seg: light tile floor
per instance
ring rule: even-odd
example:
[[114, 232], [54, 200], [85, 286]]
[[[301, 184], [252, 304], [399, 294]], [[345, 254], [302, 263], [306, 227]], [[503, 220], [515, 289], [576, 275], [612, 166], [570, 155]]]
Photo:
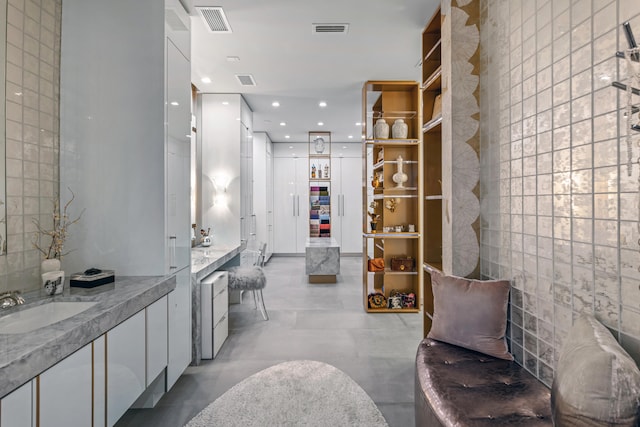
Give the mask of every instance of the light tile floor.
[[263, 293], [270, 320], [264, 322], [258, 309], [254, 311], [251, 295], [245, 296], [245, 304], [231, 304], [229, 315], [229, 336], [215, 360], [205, 361], [199, 366], [190, 366], [169, 393], [164, 396], [154, 409], [129, 410], [116, 426], [136, 426], [173, 427], [182, 426], [207, 405], [243, 379], [270, 366], [289, 360], [304, 359], [321, 361], [333, 365], [346, 373], [362, 387], [376, 403], [391, 426], [405, 427], [414, 425], [414, 357], [423, 332], [420, 314], [367, 314], [363, 309], [362, 294], [361, 257], [341, 257], [341, 273], [336, 284], [309, 284], [304, 273], [304, 257], [274, 257], [266, 264], [267, 287]]

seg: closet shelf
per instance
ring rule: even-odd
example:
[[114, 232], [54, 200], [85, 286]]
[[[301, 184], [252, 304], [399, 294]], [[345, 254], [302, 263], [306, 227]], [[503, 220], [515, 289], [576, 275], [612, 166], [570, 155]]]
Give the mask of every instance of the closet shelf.
[[432, 90], [441, 90], [441, 78], [442, 68], [440, 65], [424, 82], [422, 88], [423, 91]]
[[442, 116], [440, 113], [438, 116], [432, 119], [428, 122], [424, 124], [422, 128], [423, 132], [423, 133], [427, 133], [432, 130], [434, 129], [442, 123]]

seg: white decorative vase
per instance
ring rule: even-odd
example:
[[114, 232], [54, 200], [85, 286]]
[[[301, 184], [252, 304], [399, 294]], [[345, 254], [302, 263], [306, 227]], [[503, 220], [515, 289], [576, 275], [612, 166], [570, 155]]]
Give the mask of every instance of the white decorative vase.
[[315, 146], [314, 147], [317, 154], [321, 154], [324, 152], [325, 146], [325, 142], [323, 138], [321, 137], [316, 137], [318, 138], [314, 139]]
[[389, 126], [384, 119], [381, 118], [376, 121], [376, 123], [374, 127], [374, 138], [377, 139], [388, 139], [389, 137]]
[[41, 274], [42, 274], [53, 271], [60, 271], [61, 269], [61, 263], [59, 259], [55, 258], [51, 259], [44, 259], [41, 263]]
[[48, 295], [55, 295], [63, 293], [65, 275], [64, 271], [58, 270], [60, 271], [52, 271], [41, 274], [42, 279], [42, 283], [45, 290]]
[[404, 188], [404, 184], [408, 179], [408, 178], [407, 174], [403, 172], [403, 160], [402, 156], [398, 156], [396, 160], [397, 166], [397, 172], [392, 176], [392, 180], [396, 183], [396, 187], [394, 188]]
[[392, 135], [393, 139], [406, 139], [408, 134], [408, 126], [404, 121], [403, 119], [396, 119], [392, 127]]

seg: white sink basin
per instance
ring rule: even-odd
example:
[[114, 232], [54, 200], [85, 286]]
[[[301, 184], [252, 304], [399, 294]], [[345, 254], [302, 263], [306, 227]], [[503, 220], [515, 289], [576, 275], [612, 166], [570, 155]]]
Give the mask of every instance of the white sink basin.
[[0, 334], [17, 334], [30, 332], [35, 330], [69, 318], [86, 310], [96, 304], [96, 302], [50, 302], [0, 317]]

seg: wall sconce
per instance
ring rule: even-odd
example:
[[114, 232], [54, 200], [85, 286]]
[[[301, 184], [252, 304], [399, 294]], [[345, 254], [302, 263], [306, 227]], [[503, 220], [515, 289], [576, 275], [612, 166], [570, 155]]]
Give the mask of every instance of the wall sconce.
[[213, 181], [215, 192], [213, 199], [214, 206], [226, 206], [228, 203], [227, 189], [230, 179], [224, 175], [220, 175], [213, 178]]

